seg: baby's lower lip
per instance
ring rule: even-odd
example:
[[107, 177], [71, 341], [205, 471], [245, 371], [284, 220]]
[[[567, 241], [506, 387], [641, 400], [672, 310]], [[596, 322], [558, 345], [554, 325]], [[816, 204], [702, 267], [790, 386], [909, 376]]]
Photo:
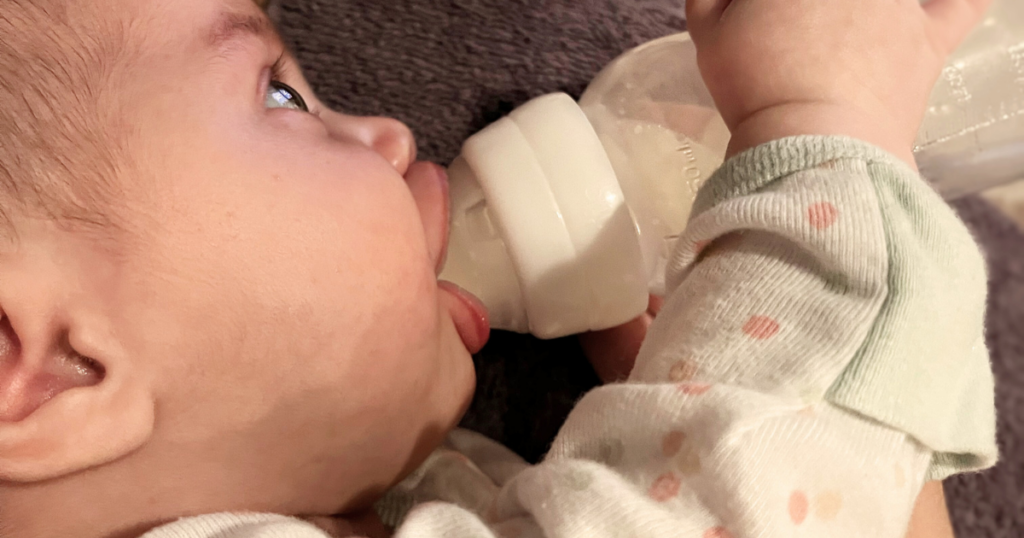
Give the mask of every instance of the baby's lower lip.
[[489, 338], [490, 328], [487, 310], [477, 297], [447, 281], [439, 281], [438, 285], [440, 289], [450, 294], [456, 300], [457, 306], [451, 311], [451, 315], [461, 338], [464, 344], [470, 353], [477, 353], [483, 348]]

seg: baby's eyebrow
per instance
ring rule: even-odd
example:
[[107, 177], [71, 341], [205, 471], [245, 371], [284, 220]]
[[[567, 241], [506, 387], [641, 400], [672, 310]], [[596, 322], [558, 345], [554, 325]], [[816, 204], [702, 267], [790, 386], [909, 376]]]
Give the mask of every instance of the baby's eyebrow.
[[255, 38], [270, 42], [280, 42], [281, 38], [271, 22], [264, 14], [244, 13], [233, 11], [226, 11], [221, 13], [206, 32], [206, 42], [208, 46], [222, 52], [233, 47], [239, 41], [246, 38]]

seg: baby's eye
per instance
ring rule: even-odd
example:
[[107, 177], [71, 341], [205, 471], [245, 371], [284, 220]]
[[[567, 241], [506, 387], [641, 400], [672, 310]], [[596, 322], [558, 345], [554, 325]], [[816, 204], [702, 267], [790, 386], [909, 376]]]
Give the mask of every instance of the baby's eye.
[[310, 112], [304, 100], [298, 92], [291, 87], [283, 83], [275, 81], [271, 81], [268, 87], [267, 96], [265, 101], [267, 108], [282, 108], [298, 110]]

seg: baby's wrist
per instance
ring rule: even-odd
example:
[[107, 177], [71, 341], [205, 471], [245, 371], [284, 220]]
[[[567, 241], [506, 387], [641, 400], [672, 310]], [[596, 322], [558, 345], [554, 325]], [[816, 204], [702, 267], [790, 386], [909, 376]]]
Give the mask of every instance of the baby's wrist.
[[916, 170], [911, 144], [900, 130], [893, 128], [890, 121], [879, 121], [880, 114], [869, 114], [855, 108], [829, 103], [806, 102], [777, 105], [760, 110], [748, 116], [731, 128], [732, 134], [727, 156], [731, 157], [756, 146], [786, 137], [807, 135], [845, 136], [858, 139], [877, 146], [895, 155]]

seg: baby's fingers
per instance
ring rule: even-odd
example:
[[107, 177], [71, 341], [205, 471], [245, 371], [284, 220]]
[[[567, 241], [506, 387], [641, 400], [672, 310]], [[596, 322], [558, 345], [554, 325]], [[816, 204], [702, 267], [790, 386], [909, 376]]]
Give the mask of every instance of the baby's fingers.
[[958, 47], [963, 40], [978, 23], [990, 5], [993, 0], [930, 0], [922, 7], [929, 19], [929, 23], [936, 46], [940, 48], [939, 53], [948, 54]]

